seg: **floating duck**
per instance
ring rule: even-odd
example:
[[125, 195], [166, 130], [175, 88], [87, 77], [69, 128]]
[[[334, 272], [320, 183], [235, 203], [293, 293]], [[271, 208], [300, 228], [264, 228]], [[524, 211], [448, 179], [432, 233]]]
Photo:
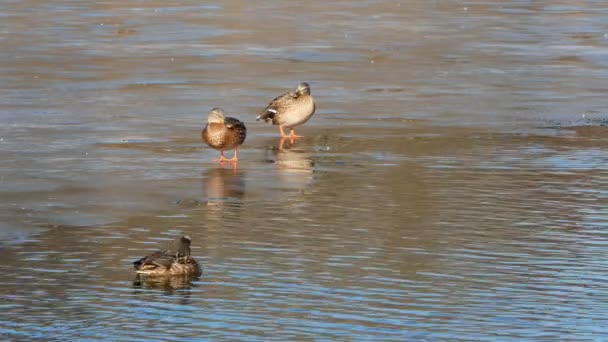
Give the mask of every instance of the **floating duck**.
[[177, 240], [177, 251], [164, 250], [158, 251], [138, 260], [133, 263], [136, 273], [147, 275], [199, 275], [201, 272], [201, 268], [194, 258], [192, 258], [190, 249], [191, 239], [189, 236], [183, 236]]

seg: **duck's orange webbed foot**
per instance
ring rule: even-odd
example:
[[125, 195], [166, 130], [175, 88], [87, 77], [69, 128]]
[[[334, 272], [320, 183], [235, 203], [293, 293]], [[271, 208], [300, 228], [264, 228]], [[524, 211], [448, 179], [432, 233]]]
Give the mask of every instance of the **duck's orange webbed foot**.
[[290, 139], [299, 139], [304, 138], [304, 136], [296, 135], [294, 130], [292, 128], [290, 131], [290, 135], [286, 137], [288, 137]]
[[290, 128], [290, 134], [288, 135], [285, 134], [283, 130], [283, 126], [279, 126], [281, 138], [284, 139], [289, 139], [291, 140], [303, 138], [303, 136], [295, 135], [294, 129], [292, 128]]
[[231, 161], [231, 159], [229, 159], [224, 156], [224, 152], [222, 151], [220, 151], [221, 156], [220, 157], [220, 158], [215, 160], [216, 162], [220, 162], [221, 163], [225, 161]]
[[231, 162], [235, 163], [238, 162], [238, 147], [234, 149], [234, 154], [233, 158], [227, 159], [229, 158], [225, 158], [225, 157], [222, 150], [221, 154], [221, 158], [219, 160], [219, 162], [225, 162], [223, 161]]

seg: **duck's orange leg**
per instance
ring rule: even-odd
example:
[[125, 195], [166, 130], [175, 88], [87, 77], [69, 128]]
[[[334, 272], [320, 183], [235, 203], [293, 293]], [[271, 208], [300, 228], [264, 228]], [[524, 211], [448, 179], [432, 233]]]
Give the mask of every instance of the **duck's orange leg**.
[[294, 129], [292, 128], [290, 128], [290, 134], [288, 135], [285, 134], [283, 128], [283, 126], [279, 126], [280, 131], [281, 135], [281, 139], [289, 139], [291, 144], [293, 144], [295, 139], [299, 139], [304, 137], [302, 136], [295, 135]]
[[288, 138], [289, 136], [284, 133], [283, 126], [281, 125], [279, 126], [280, 134], [282, 139]]
[[227, 161], [234, 162], [238, 162], [238, 151], [239, 147], [236, 147], [234, 150], [234, 154], [233, 158], [229, 159], [224, 159]]

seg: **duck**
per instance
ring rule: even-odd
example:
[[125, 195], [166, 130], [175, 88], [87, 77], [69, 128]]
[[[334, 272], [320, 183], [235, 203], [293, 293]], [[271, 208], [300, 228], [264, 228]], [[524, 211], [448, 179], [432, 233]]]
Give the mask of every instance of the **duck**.
[[194, 275], [201, 275], [201, 268], [195, 259], [191, 256], [191, 252], [190, 248], [191, 240], [190, 236], [184, 235], [177, 240], [177, 251], [165, 250], [157, 251], [134, 262], [133, 263], [136, 273], [144, 275], [161, 276]]
[[[295, 92], [289, 92], [279, 96], [272, 100], [264, 110], [257, 116], [256, 121], [263, 120], [268, 123], [279, 126], [280, 134], [282, 139], [290, 138], [290, 140], [304, 138], [295, 134], [294, 128], [307, 122], [312, 116], [316, 109], [316, 105], [311, 93], [309, 83], [303, 82], [297, 86]], [[290, 135], [285, 135], [283, 127], [290, 128]]]
[[[245, 141], [247, 134], [247, 130], [245, 124], [241, 121], [235, 118], [229, 117], [225, 117], [224, 111], [220, 108], [213, 108], [208, 115], [208, 122], [201, 133], [202, 139], [209, 147], [220, 151], [221, 156], [219, 160], [221, 162], [225, 161], [236, 162], [238, 161], [238, 149]], [[228, 150], [234, 150], [234, 157], [228, 160], [224, 155], [224, 151]]]

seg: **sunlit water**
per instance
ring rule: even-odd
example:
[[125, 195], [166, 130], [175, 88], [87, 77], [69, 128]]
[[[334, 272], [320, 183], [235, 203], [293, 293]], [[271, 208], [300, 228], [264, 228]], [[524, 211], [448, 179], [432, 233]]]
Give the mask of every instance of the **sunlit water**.
[[[600, 340], [608, 337], [608, 208], [608, 114], [608, 10], [603, 2], [541, 1], [432, 1], [253, 2], [78, 1], [25, 1], [0, 2], [0, 253], [0, 336], [7, 339], [211, 340], [494, 340], [499, 339]], [[280, 148], [278, 129], [255, 121], [255, 114], [273, 97], [302, 81], [308, 81], [319, 106], [315, 117], [297, 131], [307, 138]], [[193, 253], [205, 269], [202, 278], [136, 279], [130, 263], [184, 233], [193, 237]], [[199, 132], [210, 108], [218, 106], [247, 123], [249, 134], [237, 168], [212, 162], [219, 155], [201, 144]]]

